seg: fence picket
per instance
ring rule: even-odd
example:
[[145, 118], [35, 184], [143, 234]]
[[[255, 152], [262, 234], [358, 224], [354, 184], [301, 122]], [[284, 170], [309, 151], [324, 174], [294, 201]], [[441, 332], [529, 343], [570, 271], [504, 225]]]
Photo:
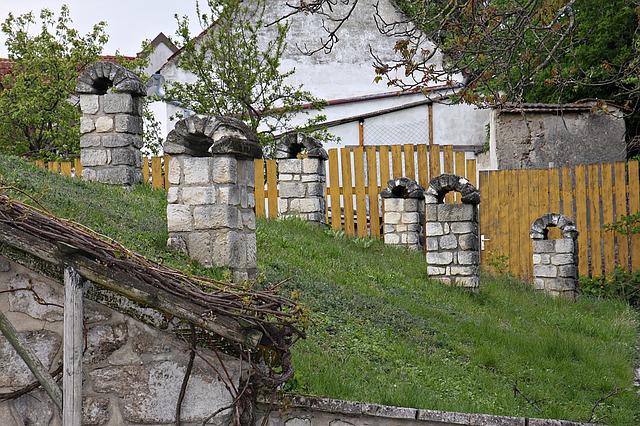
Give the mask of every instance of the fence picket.
[[[636, 161], [628, 162], [628, 183], [629, 205], [629, 215], [640, 212], [640, 175], [639, 170], [640, 162]], [[631, 253], [632, 264], [629, 270], [635, 270], [640, 269], [640, 234], [636, 233], [631, 235]]]
[[380, 237], [380, 221], [378, 196], [380, 189], [378, 185], [377, 163], [376, 156], [376, 146], [368, 146], [366, 149], [366, 157], [368, 172], [368, 177], [367, 192], [369, 204], [370, 228], [371, 236], [378, 238]]
[[74, 171], [75, 177], [79, 177], [78, 178], [82, 176], [82, 166], [81, 161], [79, 158], [75, 158], [77, 159], [74, 159]]
[[264, 169], [265, 165], [263, 159], [258, 159], [254, 161], [254, 187], [255, 209], [255, 213], [257, 217], [266, 217], [265, 198], [265, 188]]
[[414, 145], [410, 144], [405, 144], [403, 148], [404, 154], [405, 172], [404, 176], [416, 180], [415, 168], [415, 164]]
[[[455, 174], [461, 177], [466, 177], [467, 174], [465, 166], [466, 166], [465, 161], [465, 152], [461, 151], [457, 151], [459, 152], [455, 152]], [[456, 202], [461, 203], [461, 193], [455, 193], [454, 195]]]
[[353, 183], [351, 163], [351, 150], [347, 148], [340, 149], [341, 159], [342, 179], [344, 214], [344, 229], [348, 236], [355, 236], [353, 200]]
[[560, 170], [557, 168], [549, 170], [549, 212], [560, 213]]
[[[615, 240], [613, 232], [602, 230], [604, 248], [604, 269], [606, 275], [612, 272], [615, 266]], [[601, 191], [602, 205], [602, 211], [603, 225], [605, 224], [612, 223], [614, 219], [613, 200], [614, 190], [610, 191]], [[602, 172], [602, 188], [614, 188], [613, 181], [612, 164], [606, 163], [608, 164], [601, 164]], [[606, 249], [610, 247], [612, 249]]]
[[356, 214], [357, 228], [357, 234], [360, 238], [368, 235], [367, 206], [366, 202], [365, 187], [364, 147], [360, 146], [353, 149], [354, 163], [355, 187]]
[[149, 158], [147, 157], [143, 157], [143, 165], [142, 169], [143, 179], [143, 183], [149, 183], [150, 174], [149, 169]]
[[429, 145], [429, 158], [430, 162], [429, 167], [429, 180], [433, 179], [441, 174], [441, 170], [440, 165], [441, 164], [440, 157], [440, 145]]
[[602, 261], [600, 215], [601, 208], [600, 205], [600, 184], [598, 164], [591, 164], [587, 166], [589, 183], [588, 191], [590, 220], [589, 229], [591, 262], [592, 266], [592, 276], [598, 276], [603, 274]]
[[[453, 145], [446, 145], [442, 147], [444, 168], [443, 166], [444, 173], [449, 174], [454, 174], [454, 160]], [[448, 192], [445, 197], [445, 203], [453, 203], [455, 199], [455, 192]]]
[[588, 235], [587, 206], [587, 182], [586, 177], [587, 169], [585, 165], [577, 165], [574, 170], [575, 176], [575, 194], [576, 211], [575, 220], [576, 226], [580, 233], [578, 237], [579, 268], [579, 274], [588, 276], [590, 269], [588, 259]]
[[[518, 182], [517, 186], [518, 190], [517, 204], [514, 209], [517, 213], [518, 219], [520, 223], [520, 233], [525, 232], [524, 235], [528, 236], [531, 223], [529, 223], [527, 210], [529, 194], [529, 189], [530, 174], [523, 171], [518, 171]], [[529, 241], [524, 241], [525, 237], [521, 237], [520, 242], [521, 240], [520, 246], [517, 251], [521, 260], [520, 277], [527, 278], [532, 276], [532, 269], [529, 265], [529, 259], [532, 259], [532, 243]]]
[[429, 182], [428, 159], [427, 149], [427, 145], [422, 144], [417, 146], [418, 168], [418, 182], [423, 188], [428, 189]]
[[72, 163], [70, 162], [64, 162], [60, 163], [60, 173], [65, 176], [70, 177], [72, 176]]
[[162, 174], [162, 157], [152, 157], [151, 162], [152, 187], [157, 188], [163, 188], [164, 184], [164, 180]]
[[[614, 186], [615, 206], [614, 219], [616, 221], [620, 219], [622, 215], [627, 216], [627, 191], [626, 178], [625, 163], [621, 162], [616, 162], [614, 165], [614, 171], [613, 173], [615, 181]], [[629, 238], [626, 236], [616, 232], [610, 231], [615, 237], [615, 243], [617, 248], [618, 258], [618, 264], [628, 270], [630, 270], [629, 253]]]
[[392, 145], [391, 148], [392, 160], [391, 158], [392, 164], [392, 179], [396, 179], [404, 176], [402, 156], [402, 145]]
[[334, 148], [329, 150], [328, 154], [329, 156], [329, 187], [328, 192], [330, 199], [330, 203], [327, 204], [331, 213], [331, 225], [333, 230], [342, 230], [342, 220], [340, 196], [339, 166], [338, 159], [338, 149]]
[[267, 181], [268, 217], [270, 218], [274, 218], [278, 217], [278, 183], [277, 169], [276, 160], [270, 159], [266, 161]]

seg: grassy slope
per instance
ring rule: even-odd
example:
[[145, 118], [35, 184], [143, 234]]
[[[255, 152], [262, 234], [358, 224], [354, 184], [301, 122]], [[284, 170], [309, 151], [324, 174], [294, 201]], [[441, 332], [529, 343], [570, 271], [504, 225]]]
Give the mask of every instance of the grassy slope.
[[[589, 420], [594, 403], [617, 387], [625, 392], [605, 400], [595, 411], [596, 420], [618, 425], [640, 424], [640, 396], [631, 389], [639, 315], [622, 303], [584, 298], [576, 304], [544, 297], [513, 281], [483, 278], [480, 294], [470, 294], [429, 281], [422, 255], [383, 247], [377, 240], [355, 239], [295, 220], [279, 221], [262, 220], [258, 222], [258, 256], [261, 272], [270, 283], [291, 277], [284, 287], [297, 292], [312, 312], [315, 324], [309, 329], [310, 338], [297, 344], [293, 355], [298, 374], [289, 386], [291, 390], [339, 398], [433, 409], [558, 418], [580, 421]], [[14, 158], [0, 157], [0, 176], [4, 185], [15, 185], [38, 197], [48, 209], [63, 217], [70, 217], [120, 241], [141, 253], [202, 272], [182, 257], [166, 252], [165, 194], [143, 187], [128, 191], [57, 176], [25, 165]], [[520, 396], [514, 397], [513, 387], [517, 380], [517, 386], [537, 408]]]

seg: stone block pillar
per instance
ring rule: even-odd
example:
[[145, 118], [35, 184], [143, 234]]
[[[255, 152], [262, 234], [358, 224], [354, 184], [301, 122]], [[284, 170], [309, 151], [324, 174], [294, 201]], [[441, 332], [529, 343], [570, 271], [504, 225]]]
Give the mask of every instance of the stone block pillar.
[[256, 269], [256, 228], [254, 189], [254, 158], [262, 158], [262, 150], [254, 133], [240, 121], [234, 119], [200, 115], [195, 115], [178, 122], [167, 138], [164, 148], [165, 152], [172, 155], [169, 167], [169, 183], [167, 214], [169, 237], [168, 246], [183, 251], [207, 267], [228, 267], [238, 280], [254, 278]]
[[[431, 180], [425, 195], [425, 212], [426, 258], [428, 265], [428, 273], [431, 277], [446, 283], [470, 289], [476, 291], [479, 286], [479, 242], [478, 205], [480, 201], [480, 193], [469, 181], [459, 176], [448, 174], [443, 174]], [[443, 204], [444, 196], [451, 191], [456, 191], [462, 193], [462, 204]]]
[[[296, 216], [308, 221], [324, 224], [326, 211], [326, 189], [325, 185], [326, 179], [325, 164], [328, 157], [327, 153], [318, 140], [301, 133], [285, 135], [276, 147], [276, 157], [278, 165], [278, 177], [279, 189], [278, 212], [280, 217]], [[297, 158], [302, 151], [306, 154], [306, 158]]]
[[[560, 296], [573, 300], [577, 300], [578, 290], [578, 237], [579, 233], [574, 224], [567, 216], [561, 214], [547, 213], [536, 220], [531, 226], [530, 235], [533, 246], [534, 288], [554, 296]], [[562, 233], [562, 238], [554, 240], [548, 240], [548, 227], [558, 227]]]
[[424, 243], [424, 228], [425, 214], [424, 189], [413, 179], [403, 177], [398, 179], [390, 180], [386, 188], [380, 193], [385, 202], [384, 223], [384, 242], [388, 245], [422, 251]]
[[76, 88], [79, 95], [82, 114], [80, 129], [82, 135], [80, 139], [82, 174], [84, 180], [127, 186], [142, 182], [142, 158], [140, 150], [143, 145], [143, 122], [142, 118], [143, 98], [146, 94], [146, 89], [137, 75], [122, 66], [108, 62], [101, 61], [93, 64], [80, 74]]

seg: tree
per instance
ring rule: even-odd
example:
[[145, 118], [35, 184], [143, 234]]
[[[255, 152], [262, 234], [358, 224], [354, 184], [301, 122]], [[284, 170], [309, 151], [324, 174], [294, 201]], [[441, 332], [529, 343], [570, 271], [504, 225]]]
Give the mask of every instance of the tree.
[[[379, 80], [408, 91], [427, 91], [429, 86], [447, 84], [458, 89], [458, 100], [485, 106], [489, 104], [533, 102], [562, 103], [588, 98], [607, 99], [624, 106], [630, 115], [638, 109], [639, 94], [638, 31], [638, 0], [394, 0], [409, 18], [403, 22], [388, 22], [376, 5], [374, 11], [379, 32], [402, 38], [389, 47], [397, 53], [394, 61], [373, 57]], [[339, 32], [344, 20], [349, 19], [360, 0], [311, 0], [292, 7], [292, 13], [316, 14], [324, 18], [325, 41], [316, 48], [307, 49], [311, 55], [319, 50], [330, 50], [339, 39]]]
[[0, 80], [0, 149], [6, 152], [40, 158], [68, 157], [77, 153], [79, 149], [79, 124], [80, 112], [78, 102], [73, 100], [79, 71], [96, 60], [108, 38], [104, 31], [106, 23], [100, 22], [94, 26], [92, 31], [83, 36], [70, 27], [71, 21], [68, 8], [63, 5], [57, 18], [46, 8], [40, 12], [40, 33], [35, 35], [28, 34], [30, 27], [38, 23], [32, 12], [20, 16], [8, 15], [1, 28], [7, 39], [6, 44], [10, 59], [14, 62], [12, 71]]
[[182, 43], [182, 54], [179, 59], [178, 67], [195, 75], [196, 82], [171, 82], [166, 92], [168, 98], [179, 101], [187, 109], [197, 113], [237, 117], [259, 133], [264, 144], [268, 143], [274, 134], [292, 129], [291, 118], [303, 110], [303, 104], [310, 104], [318, 110], [323, 106], [323, 102], [301, 88], [289, 85], [284, 81], [296, 70], [281, 73], [279, 69], [282, 55], [286, 46], [285, 39], [288, 29], [288, 24], [278, 23], [267, 30], [263, 21], [266, 0], [244, 2], [240, 0], [207, 0], [210, 13], [203, 13], [196, 2], [201, 26], [207, 30], [200, 36], [194, 39], [189, 32], [187, 18], [178, 19], [179, 26], [178, 35]]

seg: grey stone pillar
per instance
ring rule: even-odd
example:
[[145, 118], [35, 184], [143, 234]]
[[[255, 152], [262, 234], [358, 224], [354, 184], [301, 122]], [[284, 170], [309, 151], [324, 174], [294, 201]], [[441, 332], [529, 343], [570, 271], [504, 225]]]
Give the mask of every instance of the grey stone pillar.
[[[280, 217], [297, 216], [308, 221], [324, 224], [326, 211], [326, 189], [325, 185], [326, 179], [325, 164], [328, 157], [327, 153], [318, 140], [301, 133], [285, 135], [276, 146], [276, 157], [278, 165], [278, 178], [279, 188], [278, 211]], [[306, 158], [297, 158], [299, 154], [304, 151]]]
[[236, 119], [197, 115], [179, 121], [170, 133], [164, 146], [164, 151], [172, 156], [169, 166], [169, 183], [167, 215], [169, 236], [168, 246], [183, 251], [207, 267], [228, 267], [238, 280], [254, 277], [256, 269], [255, 201], [254, 196], [254, 158], [262, 158], [262, 149], [258, 142], [257, 135], [241, 122]]
[[[479, 287], [479, 242], [478, 205], [480, 201], [480, 193], [467, 179], [458, 176], [449, 174], [443, 174], [431, 180], [425, 196], [425, 210], [426, 258], [428, 265], [428, 274], [432, 277], [446, 283], [475, 290]], [[443, 204], [444, 196], [451, 191], [461, 192], [462, 198], [462, 204]]]
[[140, 150], [143, 145], [143, 123], [142, 118], [143, 98], [146, 94], [146, 89], [137, 75], [122, 66], [108, 62], [99, 61], [89, 66], [79, 76], [76, 91], [79, 95], [82, 114], [80, 125], [80, 133], [81, 163], [83, 167], [83, 179], [111, 184], [126, 186], [142, 182], [142, 159]]
[[[553, 296], [560, 296], [577, 301], [578, 289], [578, 232], [573, 221], [563, 214], [547, 213], [536, 220], [531, 226], [530, 235], [533, 246], [534, 288], [545, 292]], [[559, 227], [563, 237], [555, 240], [548, 240], [548, 227]]]
[[385, 200], [384, 223], [384, 244], [423, 251], [424, 237], [425, 206], [424, 199], [424, 189], [413, 179], [403, 177], [398, 179], [390, 180], [386, 188], [381, 193], [381, 197]]

